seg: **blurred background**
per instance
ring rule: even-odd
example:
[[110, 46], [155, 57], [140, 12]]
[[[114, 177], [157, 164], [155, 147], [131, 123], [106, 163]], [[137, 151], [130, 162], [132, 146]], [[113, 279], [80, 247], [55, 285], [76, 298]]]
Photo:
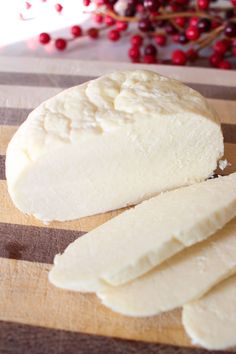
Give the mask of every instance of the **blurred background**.
[[[71, 58], [83, 60], [93, 60], [154, 63], [165, 64], [205, 66], [210, 66], [222, 69], [235, 69], [236, 57], [236, 0], [130, 0], [30, 0], [26, 1], [18, 0], [1, 1], [2, 7], [0, 14], [0, 56], [56, 57]], [[175, 17], [163, 20], [158, 20], [158, 16], [162, 16], [167, 14]], [[109, 14], [114, 14], [118, 19], [114, 18]]]

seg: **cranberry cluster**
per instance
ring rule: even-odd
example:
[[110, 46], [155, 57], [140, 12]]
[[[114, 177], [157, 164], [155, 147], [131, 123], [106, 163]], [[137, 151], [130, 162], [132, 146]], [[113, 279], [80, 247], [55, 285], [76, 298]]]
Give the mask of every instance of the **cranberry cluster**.
[[[217, 6], [217, 0], [101, 0], [84, 0], [84, 6], [88, 8], [93, 4], [92, 16], [97, 27], [92, 27], [87, 30], [83, 30], [80, 26], [75, 25], [70, 28], [72, 38], [69, 39], [61, 38], [54, 39], [55, 47], [59, 50], [64, 50], [67, 46], [69, 41], [82, 36], [87, 36], [93, 39], [98, 39], [101, 31], [107, 30], [107, 38], [112, 41], [118, 41], [122, 36], [132, 25], [132, 34], [130, 38], [130, 47], [128, 51], [128, 55], [132, 62], [155, 63], [182, 65], [196, 61], [197, 59], [208, 60], [211, 66], [222, 69], [231, 69], [233, 65], [229, 58], [236, 57], [236, 0], [229, 1], [229, 5], [225, 8]], [[174, 50], [169, 58], [161, 59], [158, 54], [161, 48], [172, 43], [177, 44], [177, 49]], [[39, 36], [40, 43], [45, 44], [49, 43], [52, 39], [48, 33], [41, 33]], [[211, 48], [211, 54], [207, 57], [202, 55], [204, 48]], [[56, 4], [55, 9], [60, 13], [64, 10], [60, 4]], [[136, 26], [136, 33], [133, 32]]]

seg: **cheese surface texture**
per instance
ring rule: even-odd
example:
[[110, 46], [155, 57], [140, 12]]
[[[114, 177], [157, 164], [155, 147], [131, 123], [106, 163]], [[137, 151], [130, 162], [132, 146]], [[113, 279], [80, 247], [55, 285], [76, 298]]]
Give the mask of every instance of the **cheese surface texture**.
[[68, 289], [88, 292], [102, 290], [104, 282], [114, 285], [123, 284], [147, 272], [165, 260], [183, 249], [207, 238], [221, 228], [236, 215], [236, 173], [210, 180], [164, 193], [140, 204], [134, 208], [128, 210], [85, 235], [70, 244], [62, 255], [57, 255], [54, 260], [55, 264], [49, 274], [50, 281], [56, 286]]
[[135, 70], [116, 72], [66, 90], [44, 102], [31, 113], [16, 133], [8, 146], [6, 160], [6, 173], [9, 193], [16, 206], [25, 213], [32, 214], [43, 221], [76, 219], [85, 216], [100, 213], [138, 203], [161, 192], [204, 180], [217, 168], [217, 162], [223, 154], [223, 139], [219, 120], [206, 101], [200, 94], [179, 82], [148, 71]]
[[119, 313], [130, 316], [147, 316], [156, 315], [162, 312], [172, 310], [200, 297], [218, 282], [235, 272], [236, 272], [236, 218], [209, 239], [186, 249], [168, 260], [145, 275], [129, 283], [119, 287], [108, 287], [101, 292], [97, 294], [104, 305]]
[[200, 299], [184, 306], [182, 316], [182, 320], [186, 331], [191, 338], [194, 344], [199, 344], [204, 347], [211, 350], [216, 350], [225, 349], [236, 345], [236, 315], [235, 317], [236, 309], [236, 276], [234, 275], [221, 283], [203, 297]]

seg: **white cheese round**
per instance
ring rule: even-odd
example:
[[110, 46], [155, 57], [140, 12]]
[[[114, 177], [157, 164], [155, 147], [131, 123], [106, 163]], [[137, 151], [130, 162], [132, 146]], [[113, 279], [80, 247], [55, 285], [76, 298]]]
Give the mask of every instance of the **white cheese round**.
[[223, 139], [219, 120], [206, 101], [200, 94], [179, 82], [148, 71], [134, 70], [113, 73], [81, 85], [66, 90], [44, 102], [31, 113], [13, 137], [7, 149], [6, 172], [9, 193], [16, 206], [22, 211], [45, 221], [74, 219], [115, 209], [138, 203], [163, 191], [205, 180], [216, 169], [218, 159], [223, 155]]

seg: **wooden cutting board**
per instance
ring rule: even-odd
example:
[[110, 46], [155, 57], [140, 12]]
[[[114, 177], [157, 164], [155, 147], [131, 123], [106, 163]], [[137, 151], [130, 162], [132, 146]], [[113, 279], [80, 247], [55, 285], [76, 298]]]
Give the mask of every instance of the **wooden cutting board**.
[[[26, 117], [28, 113], [42, 101], [67, 87], [75, 85], [116, 69], [134, 68], [134, 64], [118, 63], [103, 63], [53, 59], [6, 58], [2, 57], [0, 61], [0, 240], [0, 353], [56, 353], [150, 353], [204, 353], [208, 351], [192, 347], [181, 325], [181, 310], [173, 311], [159, 316], [148, 318], [130, 318], [116, 314], [102, 306], [95, 295], [69, 292], [58, 289], [50, 285], [47, 279], [47, 275], [53, 261], [54, 255], [63, 251], [70, 242], [121, 212], [117, 211], [64, 223], [55, 222], [45, 225], [33, 218], [20, 213], [13, 205], [7, 192], [4, 163], [7, 145], [13, 134]], [[184, 81], [207, 97], [220, 116], [225, 140], [225, 156], [232, 164], [222, 174], [226, 174], [236, 171], [236, 72], [194, 68], [183, 68], [153, 65], [136, 65], [135, 67], [148, 68]]]

